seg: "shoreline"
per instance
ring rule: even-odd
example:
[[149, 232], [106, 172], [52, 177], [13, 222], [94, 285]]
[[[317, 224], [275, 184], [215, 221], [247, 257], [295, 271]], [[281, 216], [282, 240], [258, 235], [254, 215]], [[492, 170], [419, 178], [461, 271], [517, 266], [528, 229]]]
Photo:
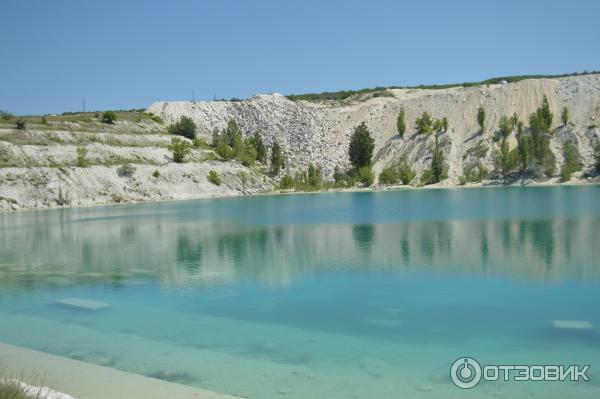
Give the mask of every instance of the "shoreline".
[[434, 190], [463, 189], [492, 188], [527, 187], [548, 187], [581, 186], [596, 185], [600, 184], [597, 178], [589, 178], [586, 180], [574, 178], [567, 182], [561, 182], [557, 177], [541, 182], [520, 179], [510, 184], [494, 184], [492, 180], [478, 183], [470, 183], [463, 185], [457, 185], [453, 184], [447, 185], [438, 183], [434, 184], [421, 186], [405, 185], [374, 186], [365, 188], [358, 187], [346, 188], [331, 188], [324, 190], [322, 189], [311, 191], [284, 190], [280, 189], [260, 192], [254, 192], [246, 194], [240, 193], [233, 195], [214, 195], [200, 196], [192, 198], [170, 199], [156, 199], [145, 201], [136, 201], [116, 203], [102, 203], [67, 206], [45, 207], [33, 207], [14, 209], [0, 209], [0, 214], [71, 209], [80, 209], [122, 206], [145, 204], [169, 203], [206, 200], [217, 200], [221, 199], [269, 196], [338, 193], [344, 193], [377, 192], [411, 190]]
[[211, 391], [144, 376], [67, 358], [23, 347], [7, 344], [0, 341], [0, 367], [4, 368], [4, 372], [18, 376], [18, 379], [29, 385], [37, 386], [41, 384], [66, 395], [81, 399], [166, 399], [239, 399], [234, 396], [216, 393]]

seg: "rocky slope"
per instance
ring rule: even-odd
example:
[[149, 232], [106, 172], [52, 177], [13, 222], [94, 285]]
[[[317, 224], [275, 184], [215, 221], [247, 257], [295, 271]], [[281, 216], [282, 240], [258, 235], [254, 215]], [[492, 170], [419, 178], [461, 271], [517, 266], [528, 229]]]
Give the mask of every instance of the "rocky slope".
[[[247, 168], [238, 163], [219, 161], [211, 149], [195, 148], [188, 158], [189, 162], [181, 164], [173, 163], [171, 151], [167, 148], [172, 137], [166, 133], [164, 126], [149, 119], [117, 121], [114, 125], [105, 125], [95, 118], [79, 117], [77, 123], [50, 117], [47, 123], [28, 122], [26, 130], [17, 130], [7, 123], [0, 124], [0, 210], [15, 210], [25, 208], [45, 208], [131, 202], [189, 199], [195, 198], [243, 195], [272, 189], [272, 184], [256, 169]], [[77, 147], [85, 147], [88, 151], [86, 157], [87, 167], [77, 167]], [[213, 169], [217, 171], [224, 182], [219, 186], [208, 181], [208, 172]], [[119, 170], [125, 164], [134, 168], [131, 174], [124, 174]], [[246, 173], [247, 181], [242, 184], [240, 172]]]
[[[389, 90], [393, 96], [360, 95], [341, 101], [292, 101], [279, 94], [259, 95], [244, 101], [182, 102], [156, 102], [147, 109], [172, 123], [182, 116], [189, 116], [199, 125], [199, 134], [209, 141], [214, 128], [222, 129], [230, 118], [235, 119], [246, 134], [261, 132], [268, 144], [277, 139], [283, 147], [289, 160], [289, 173], [305, 169], [310, 162], [319, 165], [327, 177], [331, 178], [335, 166], [348, 167], [347, 151], [349, 140], [355, 126], [364, 121], [376, 140], [374, 169], [377, 173], [385, 166], [396, 163], [402, 156], [406, 157], [418, 173], [430, 166], [433, 136], [415, 135], [414, 120], [426, 110], [434, 119], [448, 117], [450, 129], [441, 138], [447, 158], [449, 179], [441, 184], [457, 185], [471, 149], [481, 142], [489, 148], [482, 162], [492, 170], [492, 151], [500, 146], [496, 140], [499, 120], [504, 115], [509, 116], [516, 112], [520, 120], [527, 124], [529, 116], [541, 104], [544, 94], [548, 97], [554, 116], [556, 130], [550, 145], [557, 158], [557, 171], [562, 163], [562, 146], [565, 140], [572, 140], [576, 145], [587, 168], [592, 162], [591, 149], [600, 131], [594, 127], [600, 119], [600, 74], [553, 79], [531, 79], [513, 83], [464, 88], [460, 87], [440, 90], [402, 89]], [[407, 131], [403, 139], [396, 134], [396, 119], [401, 108], [405, 108]], [[486, 132], [480, 136], [476, 118], [477, 110], [481, 105], [486, 111]], [[570, 109], [571, 122], [568, 127], [560, 126], [560, 112], [565, 105]], [[509, 139], [511, 147], [517, 146], [514, 132]]]
[[[165, 126], [186, 115], [196, 121], [199, 136], [210, 142], [213, 129], [222, 129], [231, 118], [237, 121], [246, 136], [259, 131], [268, 146], [276, 140], [282, 145], [287, 158], [287, 168], [282, 172], [293, 175], [298, 171], [304, 171], [311, 163], [320, 166], [326, 179], [331, 180], [334, 167], [349, 167], [347, 151], [350, 137], [355, 127], [364, 120], [376, 141], [374, 168], [376, 173], [405, 157], [418, 174], [430, 166], [433, 136], [416, 134], [413, 121], [426, 110], [434, 119], [448, 117], [450, 129], [440, 135], [448, 168], [448, 179], [438, 184], [444, 186], [457, 185], [467, 163], [480, 159], [489, 170], [493, 169], [492, 154], [499, 146], [497, 129], [501, 116], [516, 113], [524, 123], [547, 95], [555, 119], [550, 146], [556, 157], [557, 172], [562, 164], [563, 144], [568, 140], [575, 144], [584, 164], [584, 171], [590, 169], [593, 162], [592, 150], [600, 132], [597, 126], [600, 116], [600, 74], [551, 79], [531, 79], [513, 83], [431, 90], [417, 89], [393, 89], [386, 92], [356, 95], [342, 101], [292, 101], [279, 94], [259, 95], [243, 101], [182, 102], [155, 102], [147, 110], [163, 118], [166, 124], [160, 124], [145, 113], [128, 113], [112, 125], [102, 124], [97, 116], [89, 113], [68, 117], [28, 118], [26, 130], [15, 130], [13, 121], [0, 121], [0, 210], [73, 206], [127, 202], [186, 199], [263, 192], [275, 189], [279, 181], [264, 174], [266, 165], [249, 169], [234, 161], [221, 161], [211, 148], [200, 147], [193, 150], [188, 163], [175, 164], [167, 147], [170, 141]], [[396, 119], [401, 108], [405, 110], [407, 131], [403, 138], [396, 134]], [[475, 117], [480, 105], [486, 110], [486, 130], [481, 134]], [[88, 167], [77, 167], [77, 147], [86, 147]], [[208, 172], [214, 169], [222, 176], [223, 184], [218, 186], [207, 181]], [[560, 124], [560, 113], [564, 106], [569, 107], [571, 119], [567, 127]], [[131, 175], [123, 175], [118, 168], [129, 163], [136, 169]], [[511, 147], [517, 146], [514, 132], [508, 137]], [[248, 175], [248, 181], [242, 185], [240, 172]], [[574, 175], [574, 181], [581, 181], [582, 171]], [[476, 149], [488, 148], [482, 157]], [[559, 182], [556, 176], [550, 183]]]

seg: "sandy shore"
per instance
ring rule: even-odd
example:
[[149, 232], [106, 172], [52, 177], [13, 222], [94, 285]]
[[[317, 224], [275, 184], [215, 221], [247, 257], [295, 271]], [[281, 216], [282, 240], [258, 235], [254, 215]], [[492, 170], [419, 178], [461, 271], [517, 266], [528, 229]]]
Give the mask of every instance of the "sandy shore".
[[4, 373], [8, 375], [14, 375], [31, 385], [44, 385], [78, 399], [167, 399], [187, 399], [191, 398], [204, 399], [236, 399], [232, 396], [222, 395], [209, 391], [134, 374], [24, 348], [6, 344], [0, 342], [0, 368], [5, 368]]

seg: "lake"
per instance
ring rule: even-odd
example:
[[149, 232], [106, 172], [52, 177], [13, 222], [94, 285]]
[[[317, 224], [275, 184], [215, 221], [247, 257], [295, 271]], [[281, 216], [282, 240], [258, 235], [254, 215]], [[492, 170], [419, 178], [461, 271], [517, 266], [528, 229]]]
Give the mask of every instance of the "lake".
[[[0, 341], [160, 379], [248, 398], [517, 398], [600, 398], [600, 186], [554, 187], [402, 190], [398, 191], [281, 195], [0, 214]], [[455, 387], [449, 377], [453, 361], [468, 355], [483, 364], [549, 365], [589, 365], [589, 382], [509, 382], [484, 381], [469, 391]]]

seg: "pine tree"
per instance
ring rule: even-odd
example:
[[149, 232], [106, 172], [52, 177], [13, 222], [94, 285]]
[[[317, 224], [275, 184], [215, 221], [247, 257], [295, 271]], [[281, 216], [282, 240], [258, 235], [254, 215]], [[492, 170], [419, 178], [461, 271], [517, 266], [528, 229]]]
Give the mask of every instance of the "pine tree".
[[405, 112], [404, 108], [402, 108], [399, 113], [397, 120], [397, 130], [400, 137], [403, 137], [406, 130], [405, 117]]
[[358, 126], [356, 127], [349, 144], [349, 156], [351, 164], [357, 169], [363, 166], [369, 166], [371, 163], [374, 146], [374, 141], [364, 121]]

